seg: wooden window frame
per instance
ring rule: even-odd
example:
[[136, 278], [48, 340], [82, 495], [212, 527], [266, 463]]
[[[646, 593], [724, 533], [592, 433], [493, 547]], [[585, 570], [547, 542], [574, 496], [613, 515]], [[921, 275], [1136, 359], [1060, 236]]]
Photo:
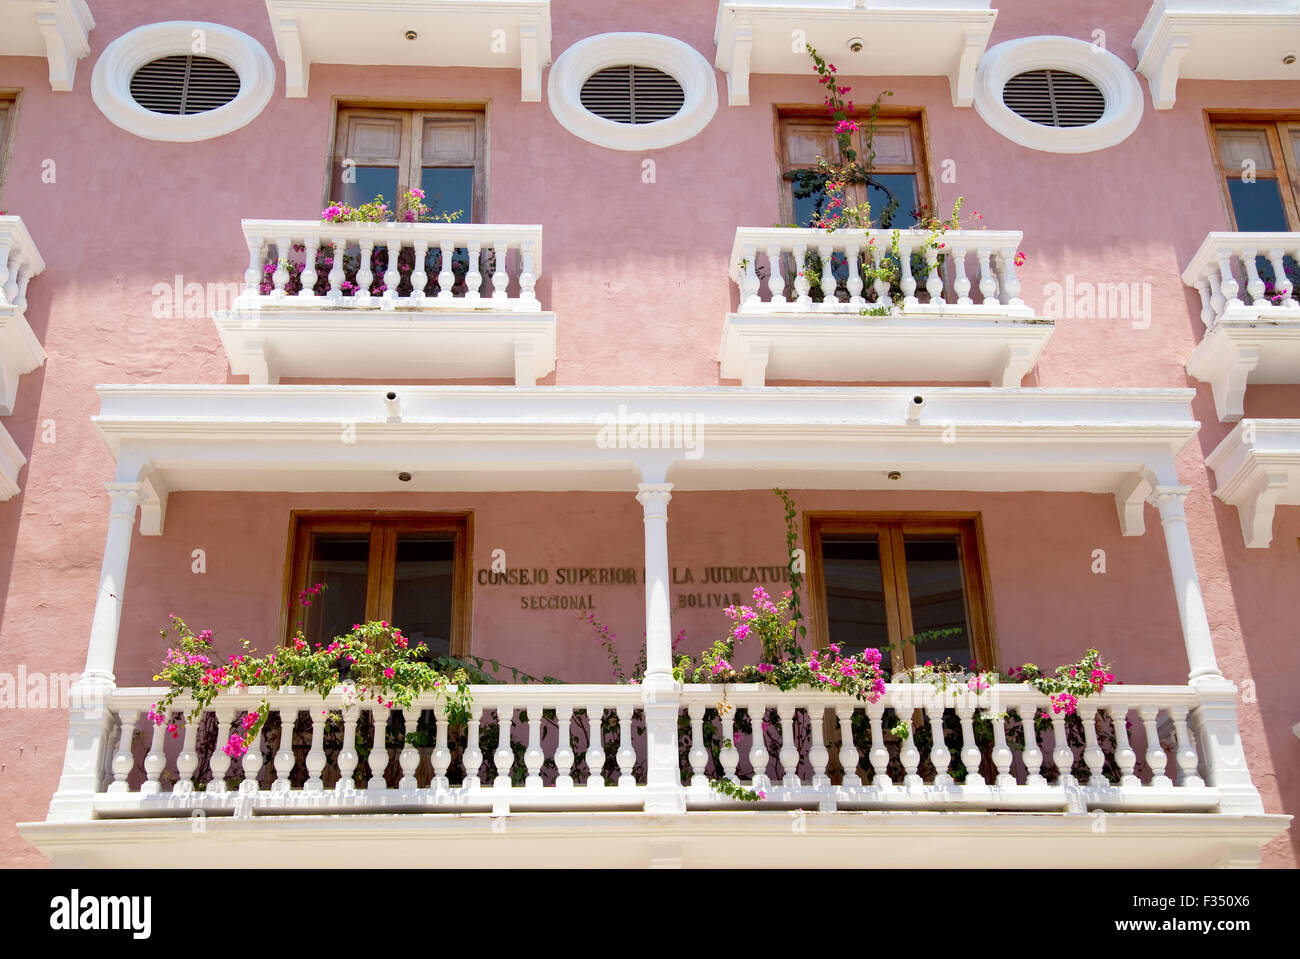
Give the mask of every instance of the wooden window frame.
[[4, 129], [0, 133], [0, 208], [3, 208], [3, 200], [8, 173], [12, 158], [12, 148], [16, 138], [16, 131], [22, 95], [22, 89], [0, 87], [0, 102], [6, 106], [8, 114]]
[[803, 525], [804, 541], [808, 546], [807, 582], [810, 635], [817, 650], [829, 645], [828, 613], [822, 549], [826, 535], [878, 535], [881, 548], [882, 584], [887, 597], [893, 596], [893, 609], [887, 599], [887, 626], [893, 663], [909, 667], [915, 665], [915, 648], [902, 644], [912, 633], [910, 599], [905, 578], [896, 575], [902, 564], [904, 535], [956, 535], [960, 537], [964, 596], [973, 657], [983, 669], [996, 668], [1000, 661], [995, 628], [981, 518], [978, 513], [948, 512], [901, 512], [811, 511], [804, 514]]
[[[937, 209], [933, 178], [930, 172], [930, 137], [926, 109], [922, 107], [883, 105], [877, 111], [877, 121], [886, 121], [887, 125], [901, 125], [901, 121], [906, 121], [912, 129], [912, 146], [915, 163], [909, 167], [893, 165], [878, 166], [873, 172], [884, 174], [916, 174], [918, 201], [932, 212]], [[773, 109], [775, 158], [779, 187], [779, 223], [791, 224], [795, 222], [792, 183], [784, 177], [788, 169], [787, 156], [786, 126], [789, 121], [807, 122], [812, 121], [832, 127], [834, 121], [828, 120], [825, 107], [811, 107], [805, 104], [794, 105], [778, 104]], [[850, 117], [864, 125], [870, 119], [871, 109], [855, 108]], [[861, 202], [861, 198], [855, 198], [853, 202]]]
[[1240, 176], [1242, 170], [1225, 168], [1219, 147], [1217, 132], [1223, 129], [1264, 129], [1267, 133], [1268, 145], [1275, 161], [1281, 156], [1282, 165], [1262, 174], [1264, 179], [1276, 179], [1290, 231], [1300, 232], [1300, 168], [1294, 152], [1284, 144], [1281, 132], [1284, 126], [1300, 125], [1300, 111], [1244, 110], [1225, 111], [1205, 110], [1204, 117], [1211, 158], [1230, 230], [1236, 233], [1239, 229], [1228, 188], [1228, 178]]
[[340, 511], [334, 510], [291, 510], [290, 519], [280, 629], [281, 643], [288, 644], [294, 635], [297, 598], [307, 585], [311, 537], [318, 533], [370, 533], [366, 621], [392, 621], [394, 562], [398, 534], [412, 532], [448, 532], [454, 534], [453, 579], [450, 654], [461, 658], [470, 652], [472, 632], [472, 598], [473, 514], [469, 512], [446, 512], [379, 510]]
[[[339, 144], [347, 129], [346, 119], [354, 113], [402, 113], [398, 192], [399, 196], [421, 179], [421, 167], [425, 166], [417, 148], [416, 131], [425, 118], [459, 118], [467, 114], [476, 115], [478, 119], [473, 201], [474, 207], [460, 222], [490, 223], [488, 212], [490, 156], [490, 103], [481, 101], [439, 101], [345, 98], [334, 97], [332, 101], [332, 111], [326, 155], [322, 207], [339, 198], [333, 195], [335, 167], [345, 157], [345, 144]], [[458, 168], [465, 164], [447, 164]]]

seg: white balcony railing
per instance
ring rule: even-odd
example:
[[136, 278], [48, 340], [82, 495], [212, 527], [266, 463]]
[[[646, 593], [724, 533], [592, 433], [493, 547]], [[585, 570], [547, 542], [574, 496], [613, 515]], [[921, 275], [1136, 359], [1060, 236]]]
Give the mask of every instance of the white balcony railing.
[[[686, 808], [732, 807], [738, 802], [709, 786], [717, 778], [764, 794], [764, 802], [830, 810], [860, 808], [1034, 810], [1110, 809], [1214, 813], [1232, 808], [1230, 792], [1218, 789], [1203, 727], [1195, 733], [1203, 696], [1189, 687], [1119, 686], [1080, 701], [1077, 720], [1052, 712], [1048, 698], [1026, 685], [1001, 685], [979, 693], [939, 691], [928, 684], [892, 684], [881, 701], [870, 705], [843, 695], [748, 685], [686, 685], [677, 695], [679, 722], [678, 776]], [[472, 720], [451, 729], [442, 700], [427, 696], [409, 710], [365, 706], [344, 711], [341, 690], [326, 698], [289, 690], [268, 693], [273, 713], [253, 749], [233, 760], [222, 749], [242, 715], [261, 701], [260, 690], [223, 694], [199, 723], [181, 723], [177, 739], [141, 718], [163, 690], [123, 689], [111, 693], [109, 749], [98, 759], [103, 776], [93, 799], [94, 816], [143, 816], [192, 811], [491, 811], [640, 809], [646, 798], [647, 764], [641, 687], [624, 685], [506, 685], [473, 687]], [[1020, 720], [1032, 714], [1050, 720], [1049, 728], [1037, 732]], [[284, 716], [294, 717], [291, 737], [280, 735]], [[902, 738], [888, 730], [899, 722], [911, 732]]]
[[[19, 379], [24, 374], [34, 371], [45, 362], [46, 353], [26, 319], [27, 293], [30, 280], [44, 270], [45, 264], [21, 218], [13, 215], [0, 216], [0, 415], [11, 415], [14, 410]], [[0, 426], [0, 500], [8, 499], [19, 492], [18, 475], [26, 459], [3, 426]]]
[[1186, 363], [1189, 374], [1211, 385], [1220, 419], [1232, 422], [1242, 417], [1247, 383], [1280, 384], [1300, 382], [1300, 301], [1297, 297], [1297, 286], [1300, 282], [1300, 233], [1247, 233], [1213, 232], [1208, 235], [1183, 273], [1184, 282], [1198, 290], [1201, 301], [1201, 318], [1207, 332]]
[[[897, 257], [892, 254], [892, 230], [842, 230], [831, 232], [802, 228], [739, 228], [733, 245], [729, 274], [740, 290], [738, 310], [726, 318], [719, 358], [722, 377], [740, 379], [744, 386], [762, 386], [768, 380], [852, 382], [913, 381], [985, 382], [1016, 388], [1037, 360], [1053, 331], [1052, 321], [1039, 318], [1021, 299], [1016, 267], [1022, 233], [1009, 231], [952, 231], [935, 240], [924, 231], [900, 230]], [[869, 277], [886, 260], [895, 264], [896, 281]]]
[[274, 383], [282, 376], [364, 379], [429, 379], [514, 378], [517, 385], [531, 385], [555, 368], [555, 315], [542, 311], [535, 287], [542, 270], [542, 227], [537, 225], [447, 224], [244, 220], [242, 225], [250, 257], [243, 288], [232, 309], [214, 317], [234, 373], [248, 375], [253, 383]]

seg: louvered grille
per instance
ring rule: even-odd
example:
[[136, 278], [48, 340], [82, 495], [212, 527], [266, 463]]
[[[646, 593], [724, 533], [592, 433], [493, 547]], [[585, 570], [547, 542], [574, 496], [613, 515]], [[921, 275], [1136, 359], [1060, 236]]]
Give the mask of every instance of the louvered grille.
[[670, 75], [653, 68], [636, 65], [622, 65], [601, 70], [589, 77], [582, 87], [580, 100], [584, 108], [597, 115], [615, 122], [629, 124], [645, 124], [669, 118], [679, 113], [684, 103], [684, 93], [679, 83]]
[[189, 55], [173, 55], [152, 61], [139, 68], [131, 79], [130, 94], [142, 107], [156, 113], [171, 115], [190, 115], [210, 111], [233, 101], [240, 91], [240, 79], [235, 70], [222, 61], [209, 57]]
[[1003, 100], [1006, 106], [1021, 117], [1041, 125], [1064, 128], [1085, 126], [1098, 122], [1105, 110], [1105, 98], [1101, 91], [1089, 80], [1073, 73], [1044, 69], [1019, 74], [1007, 82], [1003, 91]]

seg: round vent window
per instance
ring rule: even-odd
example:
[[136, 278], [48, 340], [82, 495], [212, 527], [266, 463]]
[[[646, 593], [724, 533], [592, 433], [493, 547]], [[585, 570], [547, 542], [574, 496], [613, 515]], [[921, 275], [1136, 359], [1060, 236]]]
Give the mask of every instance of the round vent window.
[[240, 92], [240, 79], [238, 73], [226, 63], [210, 57], [190, 55], [173, 55], [154, 60], [140, 67], [131, 78], [130, 95], [141, 106], [154, 113], [183, 116], [206, 112], [222, 106], [234, 100]]
[[1044, 126], [1063, 128], [1087, 126], [1097, 122], [1104, 114], [1106, 106], [1105, 96], [1097, 86], [1084, 77], [1065, 71], [1044, 69], [1025, 72], [1009, 79], [1003, 89], [1003, 103], [1020, 117]]
[[655, 68], [637, 65], [620, 65], [599, 70], [587, 79], [581, 88], [580, 99], [582, 106], [595, 115], [614, 122], [634, 125], [656, 122], [676, 116], [684, 105], [685, 95], [681, 85], [670, 75]]

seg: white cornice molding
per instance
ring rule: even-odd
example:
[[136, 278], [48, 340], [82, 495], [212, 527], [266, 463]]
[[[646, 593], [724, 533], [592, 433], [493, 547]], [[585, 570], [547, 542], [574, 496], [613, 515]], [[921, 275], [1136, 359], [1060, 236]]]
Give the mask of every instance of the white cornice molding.
[[[584, 38], [566, 49], [556, 60], [548, 75], [548, 107], [563, 127], [581, 139], [610, 149], [637, 151], [665, 148], [684, 142], [700, 133], [715, 115], [718, 105], [716, 74], [706, 59], [690, 45], [671, 37], [645, 33], [607, 33]], [[586, 80], [601, 69], [629, 64], [655, 68], [673, 77], [681, 87], [685, 98], [680, 111], [672, 117], [645, 124], [618, 123], [596, 115], [583, 106], [579, 95]]]
[[[947, 76], [954, 106], [966, 107], [972, 104], [976, 65], [986, 46], [998, 13], [989, 0], [873, 0], [868, 4], [846, 0], [720, 0], [714, 34], [717, 49], [715, 65], [727, 75], [730, 106], [742, 106], [750, 103], [749, 82], [751, 74], [807, 74], [811, 68], [808, 56], [791, 38], [799, 37], [836, 65], [841, 76]], [[855, 54], [846, 47], [852, 37], [862, 41], [862, 49]]]
[[1286, 54], [1300, 54], [1300, 0], [1154, 0], [1132, 44], [1138, 55], [1138, 71], [1147, 77], [1152, 104], [1158, 110], [1172, 109], [1176, 101], [1177, 83], [1181, 76], [1191, 79], [1251, 80], [1300, 80], [1300, 61], [1289, 66], [1282, 61]]
[[[501, 67], [521, 70], [521, 99], [527, 103], [541, 100], [542, 69], [551, 62], [551, 13], [549, 0], [265, 0], [278, 55], [286, 67], [286, 97], [307, 97], [311, 63], [408, 66]], [[417, 36], [409, 41], [404, 34], [413, 30]]]
[[[974, 107], [986, 123], [1003, 136], [1030, 149], [1058, 153], [1085, 153], [1109, 148], [1123, 141], [1135, 131], [1142, 118], [1144, 107], [1140, 84], [1132, 70], [1116, 55], [1094, 44], [1078, 39], [1059, 36], [1036, 36], [1007, 41], [988, 49], [980, 63], [975, 82]], [[1052, 69], [1074, 73], [1092, 82], [1101, 92], [1105, 100], [1105, 111], [1095, 123], [1078, 127], [1056, 127], [1035, 123], [1016, 114], [1003, 101], [1003, 91], [1007, 81], [1023, 72]]]
[[[146, 139], [175, 142], [193, 142], [228, 134], [252, 122], [266, 108], [275, 87], [275, 67], [268, 53], [256, 39], [242, 32], [220, 24], [190, 21], [170, 21], [139, 26], [111, 42], [97, 60], [92, 75], [92, 96], [99, 109], [114, 125]], [[240, 92], [232, 101], [210, 111], [183, 116], [152, 112], [138, 104], [130, 92], [131, 79], [140, 67], [160, 57], [193, 53], [196, 34], [203, 36], [203, 54], [228, 64], [240, 77]]]
[[1217, 485], [1215, 497], [1237, 508], [1245, 544], [1249, 548], [1268, 548], [1273, 538], [1272, 526], [1276, 508], [1280, 505], [1300, 505], [1300, 419], [1242, 419], [1206, 458], [1206, 463], [1214, 472]]
[[77, 63], [90, 53], [89, 36], [96, 24], [85, 0], [0, 0], [0, 56], [43, 56], [48, 60], [49, 80], [52, 90], [65, 92], [73, 90]]

